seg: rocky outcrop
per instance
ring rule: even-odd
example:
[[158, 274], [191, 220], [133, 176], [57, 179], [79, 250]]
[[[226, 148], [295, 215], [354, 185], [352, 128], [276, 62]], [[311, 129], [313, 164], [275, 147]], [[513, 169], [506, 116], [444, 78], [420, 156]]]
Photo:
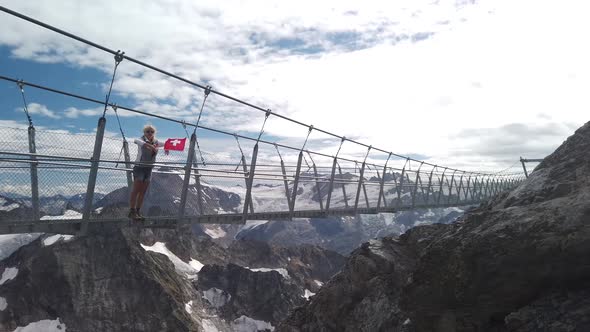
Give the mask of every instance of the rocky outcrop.
[[306, 301], [304, 296], [319, 289], [320, 285], [339, 271], [345, 260], [343, 256], [317, 247], [285, 248], [265, 243], [238, 241], [228, 248], [220, 246], [204, 233], [192, 233], [190, 229], [168, 230], [142, 230], [131, 228], [105, 228], [101, 232], [82, 237], [51, 235], [31, 236], [29, 241], [14, 242], [15, 252], [0, 263], [0, 330], [9, 330], [46, 320], [61, 322], [71, 331], [214, 331], [247, 330], [253, 326], [263, 330], [271, 327], [286, 317], [290, 310]]
[[235, 320], [242, 316], [250, 317], [276, 325], [280, 321], [285, 318], [290, 310], [306, 302], [302, 291], [292, 280], [288, 273], [281, 273], [275, 270], [261, 271], [251, 270], [231, 263], [225, 266], [213, 265], [206, 265], [199, 273], [199, 280], [195, 283], [205, 299], [213, 306], [218, 308], [221, 317], [230, 322]]
[[143, 250], [133, 236], [116, 230], [105, 234], [54, 243], [40, 239], [22, 248], [0, 264], [0, 271], [16, 271], [14, 277], [0, 285], [0, 295], [6, 303], [6, 308], [0, 312], [0, 330], [10, 330], [44, 319], [60, 319], [67, 327], [68, 331], [196, 331], [201, 325], [201, 318], [185, 311], [185, 303], [193, 300], [193, 307], [202, 308], [199, 296], [188, 280], [177, 273], [172, 263], [165, 256]]
[[559, 148], [542, 162], [525, 182], [512, 191], [503, 193], [452, 224], [414, 227], [403, 235], [370, 242], [353, 252], [342, 272], [333, 279], [306, 305], [296, 310], [277, 330], [284, 331], [588, 331], [590, 324], [588, 293], [590, 289], [590, 183], [590, 123], [582, 127]]

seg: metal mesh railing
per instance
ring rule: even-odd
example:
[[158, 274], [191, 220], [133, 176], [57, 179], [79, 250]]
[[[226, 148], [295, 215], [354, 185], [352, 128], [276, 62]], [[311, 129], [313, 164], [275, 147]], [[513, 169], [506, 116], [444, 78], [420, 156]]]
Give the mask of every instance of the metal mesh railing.
[[[185, 185], [185, 167], [190, 150], [176, 151], [167, 155], [161, 152], [154, 166], [153, 179], [145, 199], [144, 211], [150, 217], [174, 217], [180, 214], [183, 191], [186, 186], [184, 216], [214, 215], [218, 214], [239, 215], [243, 213], [248, 190], [251, 198], [245, 218], [255, 213], [279, 213], [303, 211], [316, 211], [327, 216], [331, 212], [346, 211], [350, 214], [369, 211], [376, 212], [427, 206], [457, 206], [477, 203], [519, 182], [523, 176], [515, 174], [502, 175], [467, 173], [403, 161], [392, 166], [325, 156], [283, 148], [259, 142], [256, 161], [252, 159], [253, 145], [249, 142], [243, 142], [233, 148], [225, 148], [222, 153], [195, 151], [188, 184]], [[0, 194], [21, 204], [23, 209], [33, 209], [32, 179], [33, 165], [37, 174], [40, 217], [63, 216], [68, 210], [81, 214], [84, 210], [85, 198], [92, 162], [90, 157], [96, 136], [91, 134], [46, 130], [34, 131], [36, 154], [29, 153], [29, 134], [27, 129], [0, 127], [0, 170]], [[91, 219], [124, 217], [129, 197], [129, 177], [138, 146], [131, 142], [125, 152], [122, 138], [104, 137], [99, 161]], [[32, 216], [22, 212], [18, 217], [27, 221]], [[253, 164], [255, 168], [251, 186], [249, 180]], [[132, 163], [126, 163], [125, 153]]]
[[[445, 167], [403, 156], [318, 128], [223, 93], [105, 47], [0, 6], [2, 11], [113, 55], [115, 62], [106, 99], [100, 100], [0, 75], [1, 80], [18, 84], [30, 126], [28, 129], [0, 128], [0, 193], [1, 197], [0, 218], [8, 218], [13, 221], [42, 218], [71, 210], [82, 215], [82, 232], [90, 219], [123, 218], [129, 197], [130, 174], [137, 147], [131, 140], [124, 150], [124, 134], [117, 111], [125, 112], [184, 127], [192, 143], [183, 151], [165, 155], [160, 153], [154, 166], [153, 177], [143, 208], [147, 215], [154, 217], [172, 217], [183, 221], [210, 216], [240, 216], [242, 222], [249, 218], [293, 217], [386, 212], [419, 207], [464, 205], [477, 203], [515, 185], [525, 177], [519, 173], [496, 172], [471, 172]], [[192, 123], [115, 104], [110, 101], [111, 91], [116, 80], [117, 69], [123, 60], [140, 66], [144, 69], [162, 74], [193, 89], [201, 89], [205, 92], [199, 102], [197, 123]], [[34, 130], [24, 91], [25, 86], [100, 105], [102, 113], [96, 133], [90, 134], [51, 130]], [[263, 117], [258, 134], [250, 128], [253, 124], [228, 121], [230, 130], [241, 130], [249, 135], [238, 135], [228, 132], [228, 127], [202, 120], [208, 127], [199, 122], [207, 102], [224, 114], [249, 118], [252, 114], [241, 114], [252, 111]], [[306, 139], [296, 146], [268, 141], [263, 136], [268, 119], [284, 121], [297, 130], [307, 131]], [[308, 147], [312, 132], [332, 142], [341, 141], [336, 155], [325, 152], [324, 147]], [[115, 117], [122, 137], [105, 136], [107, 117]], [[217, 135], [233, 146], [220, 149], [203, 141], [207, 135]], [[207, 101], [209, 94], [217, 96], [219, 100]], [[24, 213], [11, 212], [17, 204]]]

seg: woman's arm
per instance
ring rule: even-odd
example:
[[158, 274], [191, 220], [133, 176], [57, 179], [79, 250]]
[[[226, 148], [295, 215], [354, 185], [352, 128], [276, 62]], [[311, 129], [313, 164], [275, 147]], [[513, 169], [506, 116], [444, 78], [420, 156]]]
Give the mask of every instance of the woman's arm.
[[[159, 150], [159, 149], [164, 148], [165, 143], [162, 142], [158, 140], [155, 145], [153, 145], [155, 148]], [[164, 150], [166, 155], [168, 155], [169, 154], [169, 150]]]
[[135, 139], [134, 142], [134, 143], [139, 145], [140, 147], [144, 145], [145, 143], [144, 141], [139, 139]]

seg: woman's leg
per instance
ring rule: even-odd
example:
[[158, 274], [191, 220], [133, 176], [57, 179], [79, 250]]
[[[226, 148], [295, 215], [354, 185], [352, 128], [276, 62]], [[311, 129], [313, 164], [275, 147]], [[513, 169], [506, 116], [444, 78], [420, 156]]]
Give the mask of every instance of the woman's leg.
[[142, 192], [142, 181], [141, 181], [137, 179], [135, 180], [134, 180], [132, 189], [130, 197], [130, 201], [129, 203], [130, 209], [134, 209], [136, 208], [139, 194]]
[[144, 197], [149, 185], [149, 181], [142, 181], [141, 185], [140, 190], [137, 196], [137, 202], [136, 206], [138, 211], [140, 210], [143, 204]]

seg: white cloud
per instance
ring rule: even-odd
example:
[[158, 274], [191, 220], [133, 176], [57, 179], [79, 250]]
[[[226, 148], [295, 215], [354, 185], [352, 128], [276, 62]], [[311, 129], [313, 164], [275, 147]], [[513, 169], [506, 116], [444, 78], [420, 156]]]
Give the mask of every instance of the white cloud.
[[77, 118], [80, 116], [101, 116], [104, 109], [103, 107], [99, 107], [92, 109], [80, 109], [73, 107], [67, 107], [63, 112], [65, 117], [70, 118]]
[[[307, 123], [399, 153], [425, 155], [430, 160], [448, 165], [478, 168], [505, 166], [512, 153], [515, 161], [520, 154], [534, 153], [536, 158], [548, 153], [567, 136], [569, 129], [583, 124], [590, 101], [585, 97], [590, 81], [589, 49], [583, 42], [590, 25], [585, 16], [588, 7], [584, 2], [568, 1], [430, 1], [321, 1], [275, 2], [245, 1], [173, 1], [80, 3], [72, 1], [28, 3], [11, 0], [3, 5], [116, 49], [121, 48], [129, 55], [196, 81], [212, 84], [215, 88]], [[134, 98], [138, 108], [164, 115], [193, 120], [202, 99], [201, 91], [141, 68], [127, 61], [121, 64], [114, 88], [116, 94]], [[110, 56], [13, 18], [5, 17], [0, 43], [11, 47], [14, 56], [45, 62], [65, 62], [78, 66], [90, 66], [111, 73], [113, 62]], [[203, 124], [233, 131], [242, 130], [258, 132], [264, 115], [211, 95], [204, 113]], [[554, 135], [546, 135], [532, 148], [516, 140], [502, 141], [502, 129], [512, 124], [543, 130], [551, 126], [567, 128]], [[307, 134], [306, 129], [272, 117], [265, 132], [289, 142], [298, 142]], [[487, 155], [482, 143], [456, 135], [470, 128], [479, 128], [486, 133], [485, 145], [512, 152], [503, 156]], [[364, 149], [346, 143], [342, 154], [362, 155]], [[70, 115], [95, 115], [96, 110], [71, 110]], [[334, 154], [339, 142], [330, 142], [323, 150]], [[326, 137], [313, 131], [311, 141], [322, 142]], [[104, 19], [94, 20], [97, 11]], [[316, 51], [307, 55], [303, 49]]]
[[[61, 117], [54, 112], [55, 111], [50, 110], [44, 105], [36, 103], [29, 103], [27, 109], [28, 107], [28, 110], [29, 114], [38, 115], [55, 119], [59, 119]], [[16, 110], [16, 111], [23, 112], [23, 108], [21, 108]]]

